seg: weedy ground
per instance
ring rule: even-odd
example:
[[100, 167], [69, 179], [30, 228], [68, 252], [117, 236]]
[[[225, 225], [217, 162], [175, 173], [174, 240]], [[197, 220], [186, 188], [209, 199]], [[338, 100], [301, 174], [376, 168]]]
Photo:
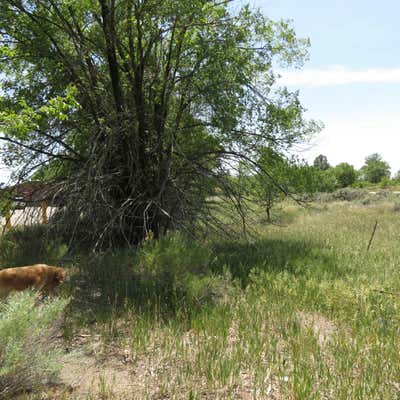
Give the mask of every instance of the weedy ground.
[[[393, 203], [385, 202], [364, 205], [347, 202], [312, 204], [306, 208], [287, 203], [280, 212], [281, 227], [259, 223], [257, 236], [247, 240], [235, 239], [220, 241], [211, 239], [195, 243], [175, 234], [156, 243], [149, 241], [138, 251], [121, 251], [94, 257], [82, 257], [75, 269], [76, 273], [69, 293], [74, 299], [65, 320], [63, 339], [70, 354], [64, 361], [60, 384], [41, 393], [25, 395], [30, 399], [296, 399], [395, 399], [400, 397], [400, 215]], [[375, 220], [378, 224], [369, 252], [367, 250]]]

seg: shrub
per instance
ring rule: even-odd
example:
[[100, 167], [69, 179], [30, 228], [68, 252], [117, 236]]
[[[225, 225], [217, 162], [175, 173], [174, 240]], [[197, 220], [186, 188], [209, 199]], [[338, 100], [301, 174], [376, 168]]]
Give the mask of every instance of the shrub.
[[55, 260], [64, 256], [67, 251], [67, 246], [60, 241], [52, 238], [48, 231], [47, 226], [43, 225], [31, 225], [33, 226], [17, 227], [4, 234], [0, 241], [0, 266], [5, 267], [9, 267], [25, 265], [37, 263], [51, 263]]
[[371, 184], [370, 183], [363, 180], [358, 180], [353, 183], [352, 187], [358, 189], [362, 189], [367, 187]]
[[351, 188], [343, 188], [330, 193], [321, 193], [317, 200], [324, 202], [337, 201], [349, 201], [362, 200], [366, 197], [366, 193], [364, 190]]
[[158, 240], [149, 240], [144, 242], [137, 248], [129, 250], [121, 250], [94, 255], [82, 260], [79, 264], [82, 276], [87, 276], [85, 280], [93, 285], [96, 292], [100, 292], [104, 300], [128, 300], [141, 307], [159, 305], [165, 313], [173, 313], [186, 307], [190, 310], [190, 305], [203, 305], [212, 303], [216, 300], [224, 297], [226, 292], [230, 290], [230, 278], [213, 274], [210, 267], [211, 259], [211, 249], [205, 245], [190, 239], [179, 233], [173, 233], [162, 237]]
[[350, 188], [344, 188], [336, 191], [332, 193], [334, 199], [344, 201], [351, 201], [360, 200], [364, 198], [365, 197], [365, 193], [363, 190], [359, 190]]
[[66, 299], [51, 299], [37, 305], [37, 295], [32, 292], [27, 291], [10, 296], [8, 301], [0, 304], [0, 398], [13, 398], [18, 392], [35, 389], [55, 378], [61, 366], [57, 361], [60, 355], [56, 345], [55, 339], [59, 326], [60, 318], [68, 302]]
[[390, 177], [385, 177], [379, 182], [378, 186], [381, 188], [386, 189], [384, 188], [389, 188], [396, 185], [396, 183], [395, 181], [390, 179]]

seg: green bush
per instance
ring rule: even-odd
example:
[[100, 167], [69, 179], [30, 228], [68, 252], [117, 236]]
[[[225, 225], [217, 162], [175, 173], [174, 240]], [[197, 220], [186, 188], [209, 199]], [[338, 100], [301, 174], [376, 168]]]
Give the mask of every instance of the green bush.
[[33, 390], [55, 378], [60, 368], [58, 361], [60, 353], [56, 345], [56, 334], [59, 328], [61, 316], [68, 302], [66, 299], [52, 299], [38, 304], [37, 294], [27, 291], [13, 295], [4, 303], [0, 303], [0, 398], [13, 398], [19, 392], [26, 390]]
[[395, 186], [396, 186], [397, 182], [394, 180], [390, 179], [390, 177], [385, 177], [378, 183], [378, 187], [383, 189], [388, 188]]
[[129, 250], [121, 250], [94, 255], [81, 260], [79, 264], [81, 275], [85, 281], [94, 286], [94, 292], [100, 293], [103, 299], [130, 301], [140, 308], [151, 306], [161, 307], [160, 312], [173, 313], [184, 308], [190, 309], [192, 305], [202, 305], [211, 304], [216, 300], [224, 297], [224, 293], [230, 290], [230, 278], [226, 276], [218, 276], [211, 272], [211, 250], [208, 246], [192, 240], [179, 233], [173, 233], [156, 240], [144, 241], [140, 247]]
[[52, 263], [56, 260], [64, 256], [68, 250], [67, 246], [60, 241], [53, 238], [48, 231], [48, 228], [44, 225], [34, 225], [23, 227], [16, 227], [4, 234], [0, 241], [0, 267], [9, 267], [20, 266], [38, 263]]
[[371, 184], [370, 183], [364, 180], [359, 179], [353, 183], [352, 187], [358, 189], [362, 189], [367, 187]]

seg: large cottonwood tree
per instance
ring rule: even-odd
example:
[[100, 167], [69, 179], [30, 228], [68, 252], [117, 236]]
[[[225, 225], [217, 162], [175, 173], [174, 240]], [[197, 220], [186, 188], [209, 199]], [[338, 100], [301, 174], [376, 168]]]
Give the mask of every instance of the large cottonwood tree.
[[18, 176], [25, 179], [35, 174], [61, 187], [68, 217], [63, 224], [70, 233], [85, 229], [91, 243], [103, 246], [122, 242], [137, 243], [151, 231], [157, 236], [171, 227], [190, 227], [197, 216], [202, 215], [204, 222], [219, 226], [207, 202], [217, 187], [224, 200], [235, 202], [237, 197], [227, 177], [239, 160], [255, 167], [261, 147], [270, 146], [277, 150], [285, 150], [318, 128], [315, 123], [304, 121], [298, 95], [276, 87], [272, 65], [301, 65], [307, 54], [308, 41], [298, 39], [288, 22], [274, 22], [246, 6], [240, 7], [236, 2], [215, 0], [0, 0], [0, 126], [4, 161], [18, 170]]

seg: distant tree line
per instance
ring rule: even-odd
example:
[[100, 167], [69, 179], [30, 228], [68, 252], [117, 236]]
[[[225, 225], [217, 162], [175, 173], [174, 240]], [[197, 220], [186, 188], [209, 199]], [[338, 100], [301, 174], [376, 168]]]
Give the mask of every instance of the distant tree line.
[[365, 164], [358, 170], [351, 164], [343, 162], [333, 167], [328, 163], [327, 157], [321, 154], [314, 159], [313, 167], [320, 171], [320, 175], [323, 181], [320, 191], [331, 191], [337, 189], [351, 186], [356, 187], [363, 187], [373, 185], [378, 185], [382, 187], [400, 184], [400, 170], [391, 180], [391, 170], [390, 166], [379, 153], [373, 153], [365, 158]]
[[252, 197], [265, 209], [267, 222], [271, 222], [271, 210], [278, 202], [289, 196], [301, 201], [318, 192], [332, 192], [338, 189], [349, 187], [359, 188], [375, 186], [383, 188], [400, 184], [400, 170], [391, 180], [390, 165], [377, 153], [367, 156], [364, 165], [358, 170], [352, 165], [346, 162], [342, 162], [334, 167], [330, 165], [326, 156], [322, 154], [316, 157], [311, 166], [306, 161], [284, 156], [276, 152], [271, 147], [267, 147], [262, 151], [258, 162], [268, 174], [245, 174], [242, 169], [238, 178], [242, 183], [246, 181]]

